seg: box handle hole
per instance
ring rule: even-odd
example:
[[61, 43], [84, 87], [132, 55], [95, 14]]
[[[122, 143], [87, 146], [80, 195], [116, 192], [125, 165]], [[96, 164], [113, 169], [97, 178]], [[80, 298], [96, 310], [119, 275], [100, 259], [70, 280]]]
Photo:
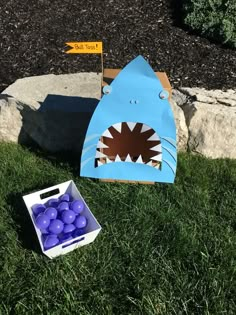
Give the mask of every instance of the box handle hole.
[[62, 248], [64, 248], [76, 243], [77, 243], [84, 240], [86, 238], [84, 237], [81, 238], [72, 242], [68, 244], [63, 245]]
[[53, 196], [60, 193], [59, 189], [58, 188], [53, 190], [52, 190], [44, 193], [40, 195], [40, 198], [43, 199]]

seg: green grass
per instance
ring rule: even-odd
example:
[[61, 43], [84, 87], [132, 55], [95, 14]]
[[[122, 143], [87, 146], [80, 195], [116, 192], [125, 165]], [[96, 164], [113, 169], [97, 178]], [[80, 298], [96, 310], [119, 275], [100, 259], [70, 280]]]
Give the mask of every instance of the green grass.
[[[61, 159], [48, 160], [38, 152], [33, 152], [16, 145], [0, 144], [0, 314], [56, 314], [104, 315], [109, 314], [134, 315], [145, 314], [236, 314], [236, 267], [235, 263], [236, 253], [236, 161], [228, 160], [211, 160], [186, 154], [179, 155], [177, 178], [174, 185], [161, 184], [151, 185], [139, 185], [112, 183], [104, 183], [78, 178], [75, 162], [66, 162]], [[94, 243], [53, 260], [41, 255], [34, 232], [21, 196], [70, 179], [73, 179], [103, 228]]]

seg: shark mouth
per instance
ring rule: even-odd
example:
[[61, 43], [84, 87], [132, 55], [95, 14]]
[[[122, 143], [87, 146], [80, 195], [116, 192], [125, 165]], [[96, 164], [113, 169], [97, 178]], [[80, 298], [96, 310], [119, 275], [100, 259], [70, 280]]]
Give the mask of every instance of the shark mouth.
[[160, 138], [152, 128], [142, 123], [128, 122], [121, 122], [113, 125], [104, 131], [97, 144], [95, 159], [95, 167], [99, 167], [107, 163], [120, 162], [128, 162], [148, 165], [157, 169], [161, 169], [162, 157], [162, 148]]

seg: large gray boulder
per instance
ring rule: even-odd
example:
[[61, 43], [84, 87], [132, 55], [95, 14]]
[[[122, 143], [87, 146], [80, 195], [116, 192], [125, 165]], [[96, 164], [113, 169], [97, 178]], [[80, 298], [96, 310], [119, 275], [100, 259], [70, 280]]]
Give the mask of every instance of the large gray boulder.
[[96, 73], [77, 73], [79, 74], [61, 75], [46, 75], [35, 77], [31, 77], [20, 79], [3, 91], [1, 95], [3, 100], [0, 106], [0, 141], [24, 143], [26, 138], [21, 137], [27, 135], [42, 148], [50, 152], [54, 152], [66, 150], [80, 152], [89, 121], [101, 94], [101, 75]]
[[22, 144], [26, 144], [32, 141], [36, 142], [40, 147], [50, 152], [55, 152], [67, 150], [68, 151], [81, 152], [84, 138], [93, 111], [75, 112], [65, 112], [61, 110], [45, 110], [43, 111], [34, 109], [28, 105], [22, 103], [12, 97], [2, 94], [0, 94], [0, 142], [13, 142]]
[[101, 74], [93, 73], [78, 73], [74, 74], [70, 74], [56, 75], [52, 74], [39, 76], [28, 77], [19, 79], [3, 91], [2, 94], [7, 94], [15, 98], [21, 102], [30, 106], [36, 109], [38, 109], [45, 100], [48, 95], [55, 95], [75, 97], [79, 96], [85, 98], [95, 98], [99, 99], [101, 92]]
[[176, 125], [177, 133], [177, 145], [178, 151], [185, 151], [187, 150], [188, 140], [188, 130], [185, 119], [184, 113], [180, 106], [179, 107], [173, 98], [170, 102], [174, 116]]
[[201, 103], [208, 104], [215, 104], [235, 107], [236, 105], [236, 89], [229, 89], [225, 91], [221, 90], [207, 90], [203, 88], [181, 88], [178, 90], [184, 94], [186, 98], [191, 97], [195, 99], [197, 101]]
[[185, 102], [181, 105], [185, 115], [185, 117], [189, 132], [188, 148], [192, 151], [208, 157], [215, 158], [236, 158], [236, 90], [220, 91], [221, 90], [209, 91], [198, 88], [181, 88], [180, 91], [184, 94], [186, 98]]
[[0, 94], [0, 142], [13, 142], [26, 143], [29, 139], [29, 138], [23, 129], [23, 119], [21, 113], [24, 107], [24, 105], [19, 103], [13, 98], [6, 95], [4, 95]]

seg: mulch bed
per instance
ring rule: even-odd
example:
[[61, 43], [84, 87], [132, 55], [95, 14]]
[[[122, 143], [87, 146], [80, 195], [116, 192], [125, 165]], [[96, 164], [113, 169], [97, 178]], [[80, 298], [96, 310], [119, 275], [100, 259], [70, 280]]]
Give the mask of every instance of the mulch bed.
[[173, 7], [170, 0], [109, 0], [105, 1], [95, 0], [27, 0], [23, 1], [17, 0], [0, 0], [0, 91], [4, 90], [7, 86], [19, 78], [52, 73], [57, 74], [62, 74], [86, 71], [101, 71], [100, 55], [65, 55], [65, 41], [91, 41], [102, 40], [104, 44], [104, 67], [119, 68], [124, 66], [137, 55], [142, 54], [149, 62], [155, 71], [166, 71], [170, 79], [172, 85], [176, 87], [183, 86], [227, 89], [236, 87], [236, 50], [229, 49], [187, 32], [175, 25], [179, 17], [178, 9], [173, 12]]

